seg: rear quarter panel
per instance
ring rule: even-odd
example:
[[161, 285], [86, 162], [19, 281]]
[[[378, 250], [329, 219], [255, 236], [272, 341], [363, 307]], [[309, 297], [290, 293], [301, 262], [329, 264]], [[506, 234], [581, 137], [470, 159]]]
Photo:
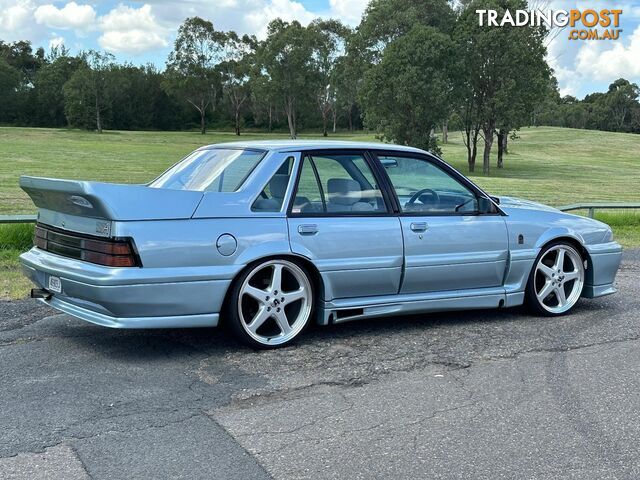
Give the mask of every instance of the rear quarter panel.
[[[255, 218], [246, 217], [242, 218], [224, 218], [131, 222], [116, 222], [114, 226], [117, 236], [133, 238], [144, 268], [176, 268], [176, 275], [180, 275], [189, 269], [214, 267], [233, 275], [248, 263], [265, 256], [290, 253], [286, 219], [282, 217], [261, 217]], [[222, 235], [231, 235], [236, 241], [237, 245], [234, 252], [228, 255], [221, 254], [216, 245]]]

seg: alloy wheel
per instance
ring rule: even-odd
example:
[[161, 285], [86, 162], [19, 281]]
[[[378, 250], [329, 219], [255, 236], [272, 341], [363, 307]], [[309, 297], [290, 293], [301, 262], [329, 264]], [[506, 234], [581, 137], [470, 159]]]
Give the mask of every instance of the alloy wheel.
[[556, 245], [545, 252], [536, 265], [534, 284], [535, 293], [540, 306], [550, 313], [555, 314], [565, 313], [573, 307], [580, 297], [584, 283], [585, 271], [582, 258], [576, 250], [567, 245]]
[[253, 269], [246, 277], [239, 291], [237, 307], [241, 325], [248, 335], [254, 340], [262, 345], [273, 346], [287, 343], [300, 333], [307, 323], [311, 314], [312, 304], [312, 289], [310, 281], [305, 273], [297, 264], [284, 260], [272, 260], [261, 264]]

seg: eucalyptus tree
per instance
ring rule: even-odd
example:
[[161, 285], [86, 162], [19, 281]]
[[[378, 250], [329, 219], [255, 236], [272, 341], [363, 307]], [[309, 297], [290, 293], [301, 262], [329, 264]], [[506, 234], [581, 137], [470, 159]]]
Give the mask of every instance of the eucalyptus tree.
[[432, 131], [451, 111], [454, 86], [454, 72], [450, 69], [455, 63], [456, 50], [450, 36], [440, 32], [436, 28], [417, 25], [406, 34], [396, 40], [385, 48], [381, 60], [366, 73], [361, 94], [365, 125], [376, 130], [383, 139], [402, 144], [408, 144], [437, 152], [438, 150]]
[[5, 59], [0, 56], [0, 122], [14, 122], [17, 112], [17, 102], [21, 79], [21, 74], [19, 70], [7, 63]]
[[173, 50], [170, 54], [167, 62], [166, 77], [164, 85], [168, 93], [184, 100], [194, 107], [200, 115], [200, 129], [202, 134], [206, 134], [206, 112], [209, 107], [215, 109], [218, 93], [220, 89], [220, 76], [216, 66], [225, 60], [227, 53], [226, 46], [227, 38], [226, 34], [215, 30], [211, 22], [198, 17], [190, 17], [179, 27]]
[[[546, 93], [550, 75], [550, 70], [545, 60], [546, 50], [544, 43], [546, 32], [544, 28], [527, 26], [519, 27], [496, 27], [480, 26], [475, 12], [478, 8], [498, 10], [498, 15], [507, 8], [511, 10], [526, 9], [526, 0], [487, 0], [473, 0], [466, 6], [459, 17], [454, 35], [464, 69], [462, 74], [466, 84], [465, 99], [469, 104], [465, 106], [472, 114], [471, 121], [476, 123], [475, 140], [479, 129], [484, 140], [483, 161], [483, 174], [490, 173], [490, 155], [496, 132], [503, 128], [503, 134], [527, 124], [531, 121], [530, 113]], [[469, 158], [469, 164], [471, 170], [476, 158]]]
[[364, 13], [360, 24], [357, 29], [364, 45], [370, 53], [374, 62], [381, 57], [387, 45], [411, 31], [415, 25], [430, 26], [444, 33], [451, 33], [455, 22], [455, 13], [450, 3], [446, 0], [371, 0]]
[[234, 128], [236, 135], [240, 135], [241, 119], [241, 114], [243, 109], [250, 98], [250, 75], [252, 66], [255, 62], [255, 50], [257, 42], [255, 38], [247, 35], [240, 37], [234, 32], [228, 32], [226, 40], [226, 59], [219, 64], [218, 68], [220, 75], [223, 94], [233, 116], [234, 124]]
[[261, 44], [259, 50], [260, 67], [261, 73], [267, 77], [266, 82], [272, 96], [277, 99], [283, 107], [291, 137], [295, 138], [297, 134], [299, 112], [302, 105], [309, 102], [313, 95], [313, 86], [317, 81], [314, 70], [312, 37], [309, 30], [296, 21], [288, 22], [281, 19], [276, 19], [269, 24], [267, 38]]
[[65, 47], [56, 47], [48, 58], [46, 64], [39, 69], [34, 78], [34, 88], [35, 110], [34, 121], [37, 125], [61, 127], [66, 125], [64, 86], [78, 69], [84, 65], [82, 59], [71, 55]]
[[621, 78], [609, 85], [608, 90], [605, 96], [605, 102], [608, 112], [607, 124], [605, 126], [607, 130], [618, 131], [631, 131], [632, 116], [638, 105], [638, 98], [640, 95], [640, 89], [637, 84], [629, 82], [628, 80]]
[[334, 117], [334, 132], [335, 130], [335, 117], [337, 113], [336, 66], [345, 53], [346, 42], [350, 29], [337, 20], [315, 20], [308, 27], [313, 54], [314, 88], [314, 96], [317, 103], [322, 121], [323, 135], [327, 136], [327, 125], [329, 116], [333, 111]]
[[115, 58], [112, 54], [93, 50], [89, 50], [80, 54], [82, 62], [63, 87], [65, 108], [65, 112], [68, 122], [72, 125], [87, 128], [93, 123], [98, 133], [103, 133], [103, 119], [105, 112], [111, 108], [111, 101], [108, 90], [109, 86], [108, 74], [110, 69], [114, 66]]

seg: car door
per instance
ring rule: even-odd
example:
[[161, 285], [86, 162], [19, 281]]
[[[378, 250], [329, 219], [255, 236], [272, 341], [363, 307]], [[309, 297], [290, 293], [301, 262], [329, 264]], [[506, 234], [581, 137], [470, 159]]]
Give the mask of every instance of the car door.
[[[378, 158], [389, 179], [397, 199], [405, 249], [405, 271], [400, 293], [440, 292], [501, 287], [503, 283], [508, 256], [508, 236], [505, 222], [500, 212], [478, 189], [451, 168], [426, 155], [378, 154]], [[486, 213], [480, 213], [480, 205], [489, 207]]]
[[302, 160], [293, 197], [290, 202], [288, 213], [289, 234], [292, 251], [313, 260], [323, 278], [325, 300], [365, 296], [397, 294], [399, 288], [403, 261], [403, 246], [401, 230], [398, 219], [390, 210], [389, 198], [385, 198], [367, 157], [360, 151], [307, 152]]

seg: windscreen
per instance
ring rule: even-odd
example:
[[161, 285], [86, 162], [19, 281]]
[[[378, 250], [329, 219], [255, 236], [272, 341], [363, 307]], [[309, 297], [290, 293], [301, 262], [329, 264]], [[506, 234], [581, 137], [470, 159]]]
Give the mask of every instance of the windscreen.
[[168, 170], [150, 184], [149, 187], [182, 190], [209, 191], [222, 192], [233, 192], [238, 190], [252, 171], [264, 156], [264, 152], [253, 150], [231, 149], [205, 149], [194, 152]]

